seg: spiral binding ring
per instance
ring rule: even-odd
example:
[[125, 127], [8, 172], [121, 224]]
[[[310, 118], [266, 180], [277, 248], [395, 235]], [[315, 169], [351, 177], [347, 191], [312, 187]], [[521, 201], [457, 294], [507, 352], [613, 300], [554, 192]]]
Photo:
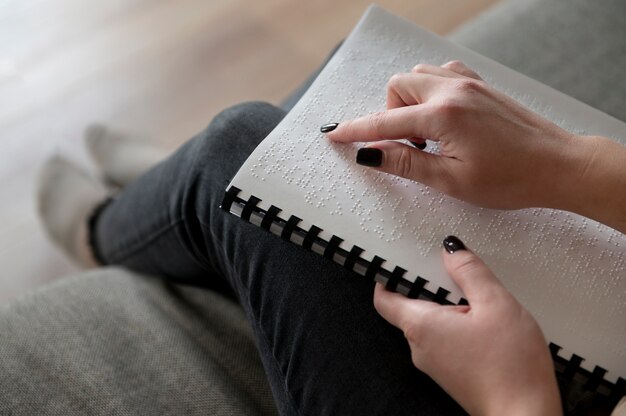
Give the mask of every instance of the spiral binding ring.
[[232, 204], [237, 198], [237, 196], [241, 191], [240, 189], [234, 186], [231, 186], [225, 193], [221, 205], [220, 203], [220, 208], [226, 212], [230, 212]]
[[333, 260], [335, 253], [339, 247], [339, 246], [344, 240], [334, 235], [333, 235], [328, 243], [328, 244], [325, 249], [323, 256], [328, 259]]
[[293, 215], [292, 215], [287, 222], [281, 234], [281, 238], [288, 241], [290, 240], [292, 234], [296, 228], [298, 223], [302, 220], [301, 219]]
[[570, 360], [569, 360], [563, 373], [563, 377], [568, 380], [572, 380], [575, 374], [579, 371], [583, 358], [575, 354], [573, 354]]
[[380, 271], [382, 263], [384, 263], [386, 260], [378, 256], [374, 256], [368, 267], [366, 272], [365, 277], [371, 280], [374, 280], [378, 272]]
[[252, 213], [255, 209], [257, 205], [260, 201], [260, 199], [254, 196], [250, 196], [241, 213], [241, 218], [246, 221], [250, 222], [250, 217]]
[[598, 366], [595, 367], [585, 386], [585, 388], [591, 391], [596, 391], [601, 382], [604, 378], [604, 377], [607, 372], [605, 369]]
[[360, 257], [364, 250], [358, 246], [354, 245], [350, 251], [344, 263], [344, 267], [352, 271], [357, 261]]
[[310, 251], [314, 242], [322, 230], [318, 227], [314, 225], [313, 225], [306, 234], [302, 244], [302, 247]]
[[[242, 191], [236, 187], [232, 186], [225, 192], [220, 208], [249, 221], [252, 213], [261, 218], [261, 227], [267, 230], [274, 224], [279, 224], [282, 228], [280, 237], [290, 242], [295, 231], [302, 240], [299, 244], [304, 248], [311, 251], [315, 243], [324, 249], [323, 253], [324, 257], [333, 259], [337, 254], [341, 257], [345, 258], [344, 267], [350, 270], [354, 270], [357, 264], [365, 270], [364, 274], [366, 278], [380, 281], [377, 276], [382, 276], [382, 280], [388, 289], [398, 291], [405, 288], [407, 297], [428, 299], [445, 305], [454, 304], [446, 298], [450, 292], [440, 286], [434, 293], [425, 288], [430, 281], [418, 276], [413, 283], [403, 277], [407, 271], [396, 265], [392, 273], [381, 266], [386, 260], [376, 256], [369, 262], [360, 256], [365, 250], [355, 245], [348, 251], [339, 247], [344, 240], [334, 235], [327, 241], [319, 237], [322, 230], [318, 227], [312, 225], [308, 231], [298, 227], [301, 219], [293, 215], [286, 221], [279, 217], [281, 209], [272, 205], [268, 210], [263, 210], [257, 206], [261, 199], [252, 196], [246, 201], [237, 196]], [[550, 343], [549, 348], [558, 373], [567, 380], [571, 380], [575, 377], [583, 378], [585, 390], [596, 391], [616, 403], [626, 394], [626, 380], [620, 376], [614, 384], [605, 378], [607, 371], [596, 365], [593, 371], [589, 371], [580, 366], [584, 359], [574, 353], [570, 359], [562, 358], [558, 353], [562, 348], [556, 344]], [[458, 304], [463, 305], [469, 304], [465, 298], [461, 298]], [[233, 203], [242, 208], [240, 213], [233, 209]]]
[[398, 266], [396, 266], [390, 276], [385, 285], [385, 289], [392, 291], [396, 291], [397, 288], [400, 281], [400, 279], [402, 279], [404, 275], [407, 271], [404, 269]]
[[563, 348], [554, 343], [550, 343], [549, 348], [557, 371], [564, 380], [570, 380], [576, 379], [582, 382], [584, 389], [592, 392], [596, 392], [609, 398], [609, 402], [616, 404], [626, 393], [626, 380], [619, 376], [617, 380], [614, 384], [604, 378], [607, 372], [604, 368], [597, 366], [594, 367], [593, 371], [589, 371], [581, 366], [584, 360], [581, 356], [574, 354], [568, 359], [558, 355]]
[[271, 205], [267, 212], [264, 216], [260, 225], [260, 227], [266, 230], [270, 230], [271, 226], [277, 219], [278, 214], [282, 211], [281, 209], [276, 207], [273, 205]]
[[428, 284], [428, 281], [422, 277], [418, 276], [412, 286], [407, 296], [408, 297], [413, 299], [417, 299], [425, 290], [424, 287], [427, 282]]
[[616, 403], [624, 396], [626, 395], [626, 379], [619, 377], [617, 381], [614, 385], [614, 386], [610, 395], [610, 400], [615, 402]]
[[445, 304], [447, 300], [447, 297], [449, 294], [451, 292], [441, 287], [439, 287], [437, 291], [433, 300], [435, 302], [441, 304]]

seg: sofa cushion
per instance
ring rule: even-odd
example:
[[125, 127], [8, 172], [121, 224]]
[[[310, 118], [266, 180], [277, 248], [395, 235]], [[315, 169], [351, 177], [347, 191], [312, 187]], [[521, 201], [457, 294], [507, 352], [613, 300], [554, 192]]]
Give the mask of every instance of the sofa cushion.
[[119, 268], [108, 267], [59, 281], [0, 309], [0, 414], [108, 414], [190, 415], [276, 414], [275, 406], [254, 342], [253, 335], [241, 308], [234, 302], [212, 291], [170, 284], [159, 279], [134, 274]]

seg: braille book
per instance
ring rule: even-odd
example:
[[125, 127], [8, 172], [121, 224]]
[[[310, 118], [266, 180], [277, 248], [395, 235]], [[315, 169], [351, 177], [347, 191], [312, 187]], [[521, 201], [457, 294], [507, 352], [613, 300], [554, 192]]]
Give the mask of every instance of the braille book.
[[[450, 304], [464, 303], [463, 294], [444, 270], [441, 258], [441, 240], [448, 235], [457, 235], [482, 257], [504, 284], [536, 318], [549, 341], [556, 367], [565, 377], [576, 377], [587, 389], [618, 397], [626, 392], [626, 236], [613, 229], [572, 213], [549, 209], [527, 209], [512, 211], [482, 209], [452, 198], [426, 186], [355, 164], [356, 153], [361, 144], [330, 143], [320, 132], [320, 125], [365, 115], [385, 108], [386, 83], [394, 73], [409, 72], [416, 63], [442, 64], [453, 59], [461, 60], [481, 75], [486, 82], [559, 125], [573, 132], [601, 135], [626, 143], [626, 124], [478, 54], [424, 30], [375, 6], [371, 6], [304, 96], [249, 157], [226, 189], [221, 208], [239, 217], [405, 295]], [[438, 152], [436, 144], [430, 142], [425, 151]]]

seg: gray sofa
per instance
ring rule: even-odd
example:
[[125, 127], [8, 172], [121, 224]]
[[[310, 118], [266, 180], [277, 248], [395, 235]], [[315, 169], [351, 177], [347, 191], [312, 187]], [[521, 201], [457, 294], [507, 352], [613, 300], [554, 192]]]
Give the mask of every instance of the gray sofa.
[[[204, 289], [179, 286], [154, 277], [135, 274], [115, 267], [107, 267], [58, 281], [0, 309], [0, 414], [132, 414], [189, 415], [272, 414], [276, 412], [250, 330], [242, 311], [234, 301], [222, 294]], [[539, 80], [621, 119], [626, 121], [626, 83], [622, 80], [626, 69], [626, 0], [609, 0], [594, 2], [587, 0], [516, 0], [500, 4], [450, 35], [451, 39]], [[297, 98], [297, 93], [286, 104]]]

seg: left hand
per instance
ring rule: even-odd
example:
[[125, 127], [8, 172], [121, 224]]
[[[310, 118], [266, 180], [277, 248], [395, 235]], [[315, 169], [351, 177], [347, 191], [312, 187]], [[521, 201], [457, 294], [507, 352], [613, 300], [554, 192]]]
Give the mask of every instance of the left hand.
[[443, 252], [444, 263], [448, 272], [464, 293], [470, 306], [441, 306], [431, 302], [411, 299], [385, 290], [381, 284], [377, 284], [374, 295], [374, 306], [383, 318], [403, 331], [409, 343], [414, 365], [432, 378], [472, 415], [561, 415], [562, 411], [552, 360], [543, 335], [535, 320], [504, 287], [479, 257], [464, 247], [457, 238], [456, 252]]

